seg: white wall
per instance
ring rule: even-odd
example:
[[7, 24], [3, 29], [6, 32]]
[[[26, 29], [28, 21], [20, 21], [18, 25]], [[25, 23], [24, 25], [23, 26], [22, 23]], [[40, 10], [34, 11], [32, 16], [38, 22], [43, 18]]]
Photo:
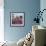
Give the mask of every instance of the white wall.
[[[46, 0], [40, 0], [40, 7], [41, 11], [44, 9], [46, 9]], [[43, 21], [44, 22], [40, 21], [40, 24], [46, 27], [46, 11], [44, 11], [42, 17], [43, 15]]]
[[0, 1], [0, 42], [4, 41], [4, 9], [3, 6], [4, 8], [4, 3], [3, 2], [5, 1], [1, 0]]
[[40, 4], [42, 5], [40, 6], [42, 10], [43, 9], [45, 8], [46, 10], [46, 0], [41, 0]]
[[[40, 0], [40, 8], [41, 10], [46, 9], [46, 0]], [[40, 25], [42, 25], [46, 27], [46, 11], [45, 11], [42, 16], [43, 17], [43, 21], [44, 22], [40, 21]], [[45, 41], [45, 43], [46, 43], [46, 42]]]

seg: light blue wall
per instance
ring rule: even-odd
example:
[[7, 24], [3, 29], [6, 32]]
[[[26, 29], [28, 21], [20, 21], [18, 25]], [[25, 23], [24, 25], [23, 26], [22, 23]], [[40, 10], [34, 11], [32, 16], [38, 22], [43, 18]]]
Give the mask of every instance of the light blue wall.
[[[33, 22], [34, 17], [38, 16], [35, 14], [38, 10], [39, 12], [40, 6], [40, 1], [38, 0], [4, 0], [4, 27], [5, 25], [4, 29], [4, 33], [5, 37], [4, 36], [5, 40], [10, 41], [17, 41], [21, 38], [25, 36], [32, 28], [32, 25], [35, 25], [35, 22]], [[25, 12], [25, 26], [23, 27], [10, 27], [10, 12], [15, 12], [13, 11], [18, 12]]]

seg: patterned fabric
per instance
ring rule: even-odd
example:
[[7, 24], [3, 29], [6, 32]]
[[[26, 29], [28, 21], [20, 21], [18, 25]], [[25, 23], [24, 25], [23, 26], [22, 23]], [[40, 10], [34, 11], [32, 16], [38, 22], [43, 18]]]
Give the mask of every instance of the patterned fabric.
[[25, 38], [23, 46], [31, 46], [32, 42], [33, 42], [33, 38], [31, 33], [29, 32], [26, 36], [26, 38]]

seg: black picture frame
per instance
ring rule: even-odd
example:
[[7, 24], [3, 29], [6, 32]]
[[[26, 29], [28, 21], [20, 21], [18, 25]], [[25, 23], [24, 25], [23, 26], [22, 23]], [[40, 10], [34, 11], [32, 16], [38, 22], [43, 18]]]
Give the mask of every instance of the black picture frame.
[[25, 25], [25, 13], [23, 12], [10, 12], [10, 26], [13, 27], [24, 27]]

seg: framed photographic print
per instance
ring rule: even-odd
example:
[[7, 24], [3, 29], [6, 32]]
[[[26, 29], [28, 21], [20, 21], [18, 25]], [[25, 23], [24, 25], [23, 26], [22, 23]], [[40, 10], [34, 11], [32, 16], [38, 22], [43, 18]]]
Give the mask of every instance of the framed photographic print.
[[11, 12], [10, 15], [10, 25], [13, 26], [24, 26], [25, 21], [24, 20], [25, 17], [23, 16], [25, 15], [24, 12]]

